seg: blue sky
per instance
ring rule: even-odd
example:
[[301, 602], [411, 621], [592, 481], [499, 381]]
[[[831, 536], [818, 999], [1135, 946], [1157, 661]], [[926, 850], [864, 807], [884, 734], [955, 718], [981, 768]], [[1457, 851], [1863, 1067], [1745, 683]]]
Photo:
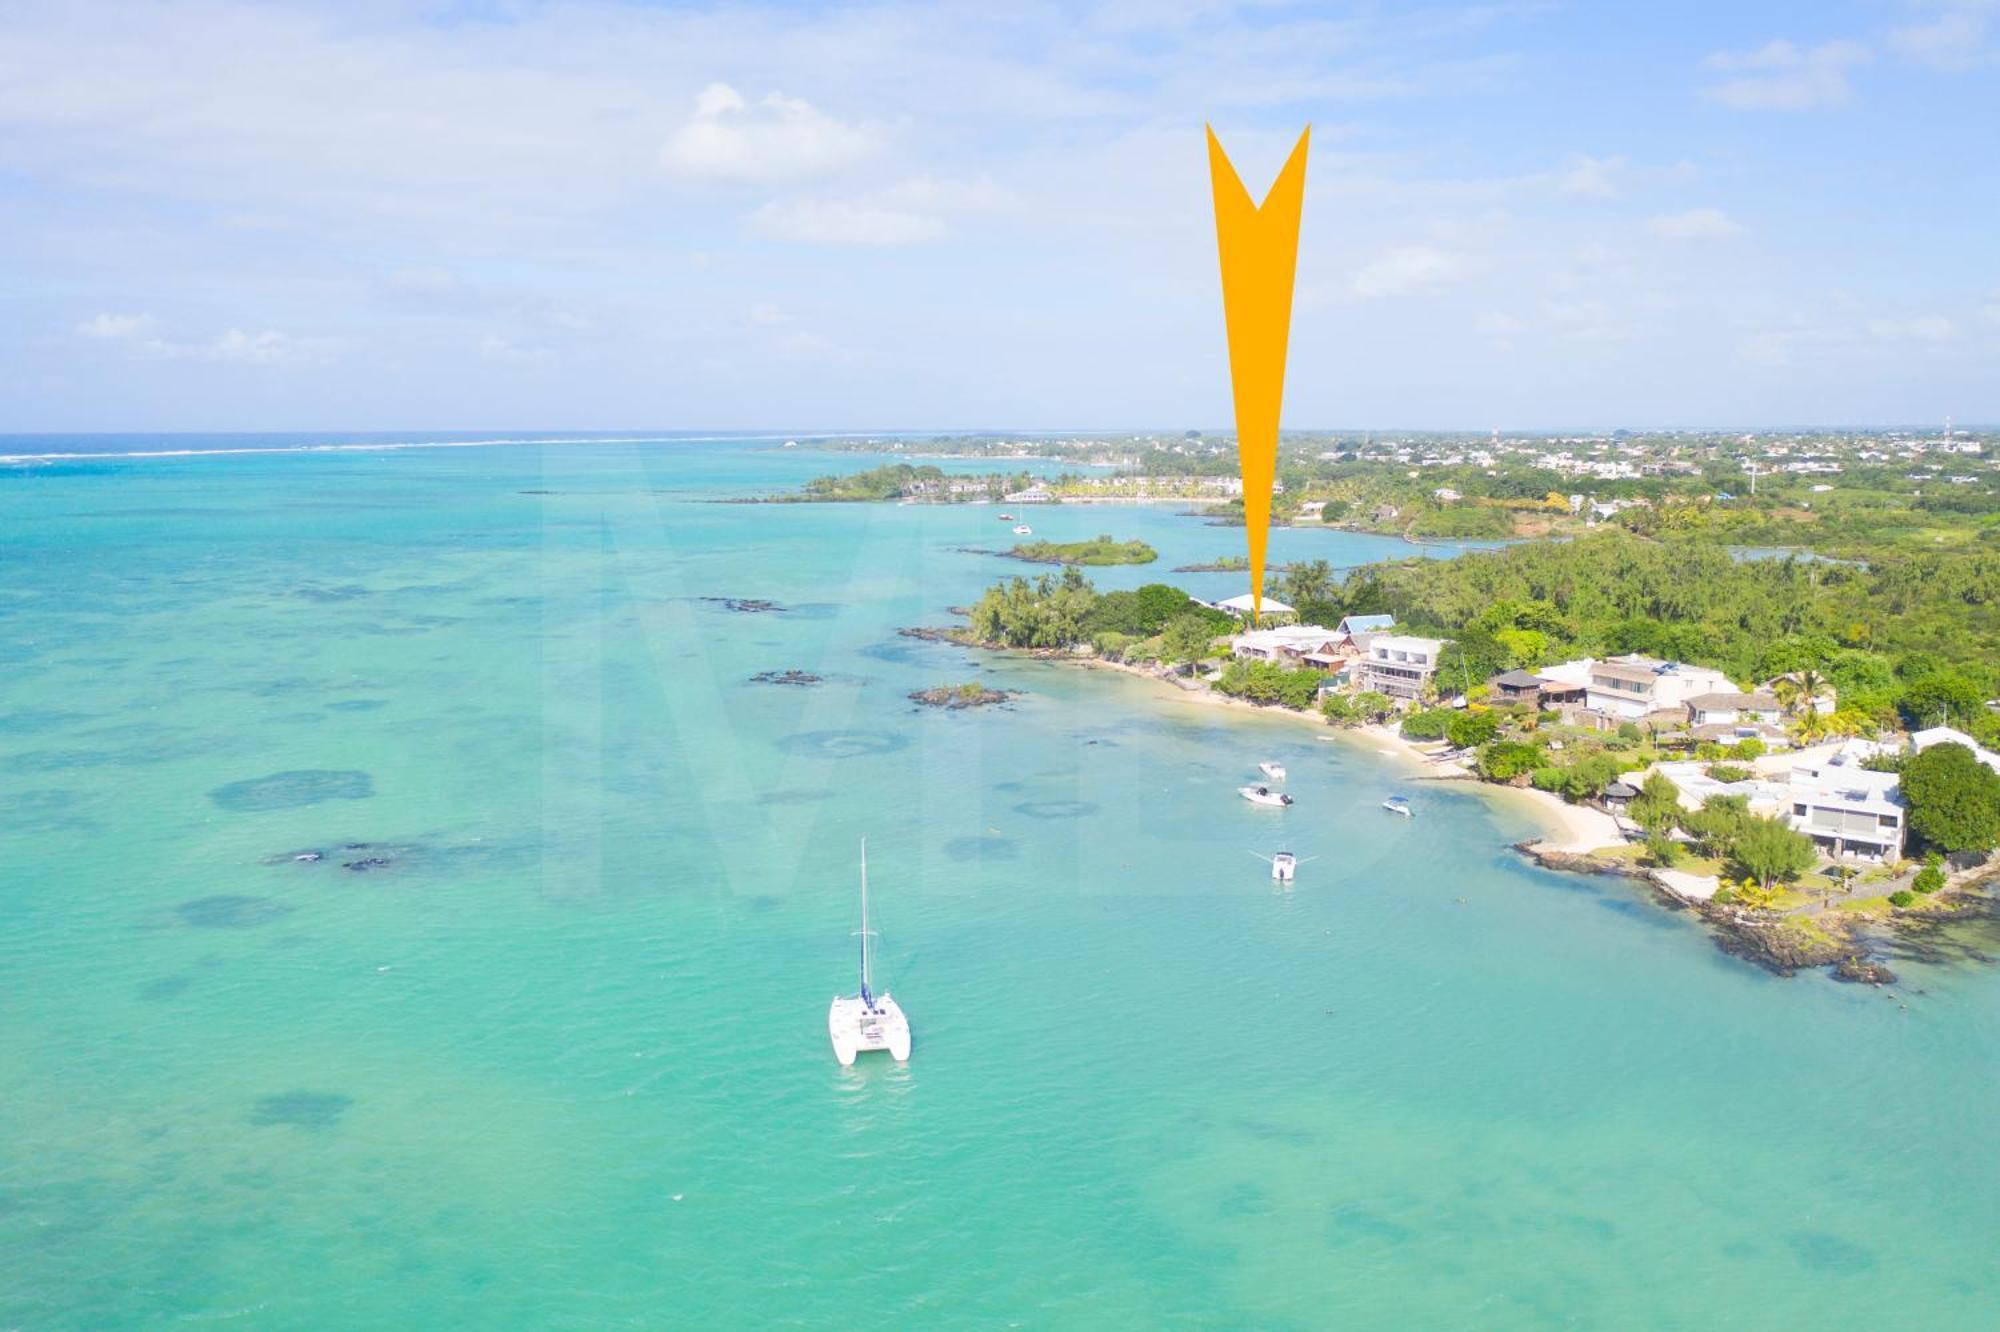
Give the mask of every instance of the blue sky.
[[0, 430], [1215, 427], [1231, 415], [1201, 125], [1210, 120], [1258, 193], [1303, 123], [1314, 125], [1286, 412], [1291, 427], [1524, 428], [2000, 421], [2000, 0], [1877, 0], [1807, 4], [1229, 4], [713, 6], [622, 3], [283, 4], [15, 0], [0, 28]]

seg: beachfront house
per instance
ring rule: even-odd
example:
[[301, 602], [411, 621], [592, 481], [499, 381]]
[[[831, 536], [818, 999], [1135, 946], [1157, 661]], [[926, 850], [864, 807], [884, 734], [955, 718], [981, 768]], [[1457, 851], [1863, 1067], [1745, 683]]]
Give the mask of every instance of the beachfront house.
[[1836, 858], [1884, 862], [1901, 859], [1906, 821], [1897, 773], [1872, 771], [1862, 767], [1858, 749], [1843, 747], [1827, 758], [1799, 763], [1792, 769], [1787, 793], [1789, 821], [1794, 829], [1810, 836], [1823, 853]]
[[1727, 677], [1717, 670], [1630, 654], [1596, 662], [1590, 667], [1586, 687], [1586, 704], [1592, 710], [1614, 721], [1639, 720], [1665, 713], [1673, 714], [1670, 720], [1677, 723], [1686, 717], [1685, 705], [1692, 698], [1706, 694], [1741, 693]]
[[1523, 670], [1515, 669], [1491, 677], [1486, 682], [1491, 700], [1498, 703], [1518, 704], [1539, 708], [1544, 682], [1541, 677]]
[[1907, 821], [1896, 773], [1869, 771], [1862, 763], [1882, 748], [1870, 741], [1851, 741], [1794, 755], [1789, 772], [1782, 776], [1763, 773], [1742, 781], [1726, 782], [1709, 775], [1709, 765], [1701, 762], [1667, 762], [1656, 767], [1679, 791], [1683, 808], [1696, 809], [1710, 796], [1724, 795], [1743, 798], [1751, 814], [1782, 817], [1794, 829], [1809, 836], [1825, 856], [1885, 864], [1901, 858]]
[[1290, 625], [1254, 630], [1233, 636], [1230, 640], [1232, 656], [1240, 659], [1270, 661], [1294, 668], [1307, 665], [1324, 666], [1338, 656], [1338, 636], [1334, 630], [1312, 625]]
[[1363, 689], [1373, 689], [1397, 699], [1415, 699], [1420, 697], [1436, 672], [1438, 656], [1446, 642], [1442, 640], [1395, 634], [1379, 634], [1370, 641], [1360, 674]]

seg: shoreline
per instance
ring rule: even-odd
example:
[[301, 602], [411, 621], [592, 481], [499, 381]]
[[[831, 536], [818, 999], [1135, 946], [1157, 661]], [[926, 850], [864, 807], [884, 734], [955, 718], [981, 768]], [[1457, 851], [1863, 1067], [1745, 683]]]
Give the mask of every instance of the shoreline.
[[[1369, 748], [1373, 753], [1396, 763], [1409, 775], [1426, 780], [1458, 783], [1468, 791], [1515, 807], [1541, 824], [1541, 835], [1527, 840], [1539, 850], [1576, 855], [1625, 844], [1626, 839], [1612, 816], [1588, 807], [1569, 804], [1550, 792], [1483, 782], [1458, 762], [1437, 762], [1435, 754], [1402, 736], [1394, 727], [1378, 724], [1359, 727], [1332, 727], [1319, 714], [1257, 704], [1227, 696], [1207, 687], [1186, 688], [1147, 668], [1098, 658], [1041, 656], [1041, 660], [1070, 663], [1091, 670], [1103, 670], [1152, 683], [1158, 700], [1287, 719], [1314, 729], [1322, 739]], [[983, 651], [1013, 654], [1006, 649], [979, 648]]]

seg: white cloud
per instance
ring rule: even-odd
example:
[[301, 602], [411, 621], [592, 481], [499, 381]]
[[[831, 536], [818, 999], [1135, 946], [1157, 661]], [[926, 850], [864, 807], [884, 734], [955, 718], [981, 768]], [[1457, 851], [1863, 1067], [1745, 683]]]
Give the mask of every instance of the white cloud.
[[1957, 327], [1954, 321], [1942, 315], [1930, 314], [1895, 318], [1880, 318], [1869, 321], [1867, 327], [1870, 334], [1879, 339], [1894, 341], [1937, 342], [1952, 341], [1957, 335]]
[[1890, 44], [1899, 54], [1941, 70], [1956, 72], [1975, 69], [1995, 62], [1995, 53], [1987, 47], [1989, 3], [1967, 3], [1948, 4], [1944, 12], [1931, 22], [1898, 28], [1890, 33]]
[[1392, 248], [1354, 274], [1349, 284], [1352, 295], [1363, 300], [1404, 295], [1446, 284], [1458, 277], [1464, 269], [1464, 261], [1455, 254], [1429, 246], [1412, 245]]
[[1831, 41], [1806, 49], [1780, 38], [1749, 52], [1718, 52], [1705, 59], [1706, 68], [1733, 76], [1703, 89], [1708, 99], [1732, 108], [1801, 111], [1845, 103], [1852, 94], [1847, 70], [1870, 60], [1869, 48], [1853, 41]]
[[1558, 176], [1557, 187], [1562, 194], [1585, 197], [1606, 198], [1616, 197], [1619, 192], [1615, 179], [1625, 166], [1627, 160], [1622, 157], [1598, 158], [1578, 153]]
[[844, 124], [802, 100], [772, 93], [753, 105], [727, 84], [712, 83], [696, 96], [696, 115], [673, 134], [659, 154], [662, 165], [674, 174], [695, 179], [742, 184], [771, 184], [833, 174], [869, 156], [880, 148], [879, 137], [870, 129]]
[[153, 359], [265, 365], [317, 362], [329, 358], [335, 347], [331, 340], [316, 338], [301, 339], [269, 328], [255, 333], [232, 328], [210, 341], [182, 341], [154, 334], [159, 322], [150, 314], [103, 313], [84, 321], [75, 328], [79, 336], [128, 346], [138, 355]]
[[824, 245], [906, 245], [935, 240], [945, 235], [945, 224], [935, 216], [877, 203], [830, 199], [768, 202], [750, 214], [753, 228], [774, 239]]
[[75, 331], [79, 336], [102, 340], [125, 340], [139, 337], [149, 332], [158, 323], [151, 314], [101, 313], [79, 324]]
[[1647, 221], [1648, 230], [1661, 238], [1681, 242], [1705, 242], [1726, 239], [1741, 234], [1745, 229], [1717, 208], [1698, 208], [1674, 214], [1654, 216]]

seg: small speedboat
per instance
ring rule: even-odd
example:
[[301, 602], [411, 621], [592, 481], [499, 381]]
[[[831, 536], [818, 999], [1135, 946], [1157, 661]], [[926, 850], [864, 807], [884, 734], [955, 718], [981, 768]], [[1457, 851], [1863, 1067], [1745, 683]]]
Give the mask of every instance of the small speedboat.
[[1026, 523], [1015, 526], [1012, 530], [1014, 534], [1024, 536], [1033, 534], [1033, 529]]
[[1400, 795], [1387, 797], [1382, 803], [1382, 807], [1386, 810], [1407, 817], [1413, 817], [1413, 812], [1410, 808], [1408, 798]]
[[1282, 782], [1286, 780], [1287, 774], [1285, 767], [1281, 764], [1274, 761], [1259, 762], [1259, 769], [1270, 780], [1276, 782]]
[[1009, 513], [1002, 513], [997, 516], [1000, 521], [1013, 521], [1015, 516]]
[[1239, 787], [1239, 794], [1245, 799], [1253, 803], [1276, 807], [1285, 807], [1294, 803], [1292, 796], [1270, 790], [1267, 786], [1256, 785]]
[[1289, 883], [1294, 881], [1298, 860], [1295, 854], [1287, 851], [1275, 852], [1271, 859], [1271, 867], [1272, 877], [1275, 881]]

